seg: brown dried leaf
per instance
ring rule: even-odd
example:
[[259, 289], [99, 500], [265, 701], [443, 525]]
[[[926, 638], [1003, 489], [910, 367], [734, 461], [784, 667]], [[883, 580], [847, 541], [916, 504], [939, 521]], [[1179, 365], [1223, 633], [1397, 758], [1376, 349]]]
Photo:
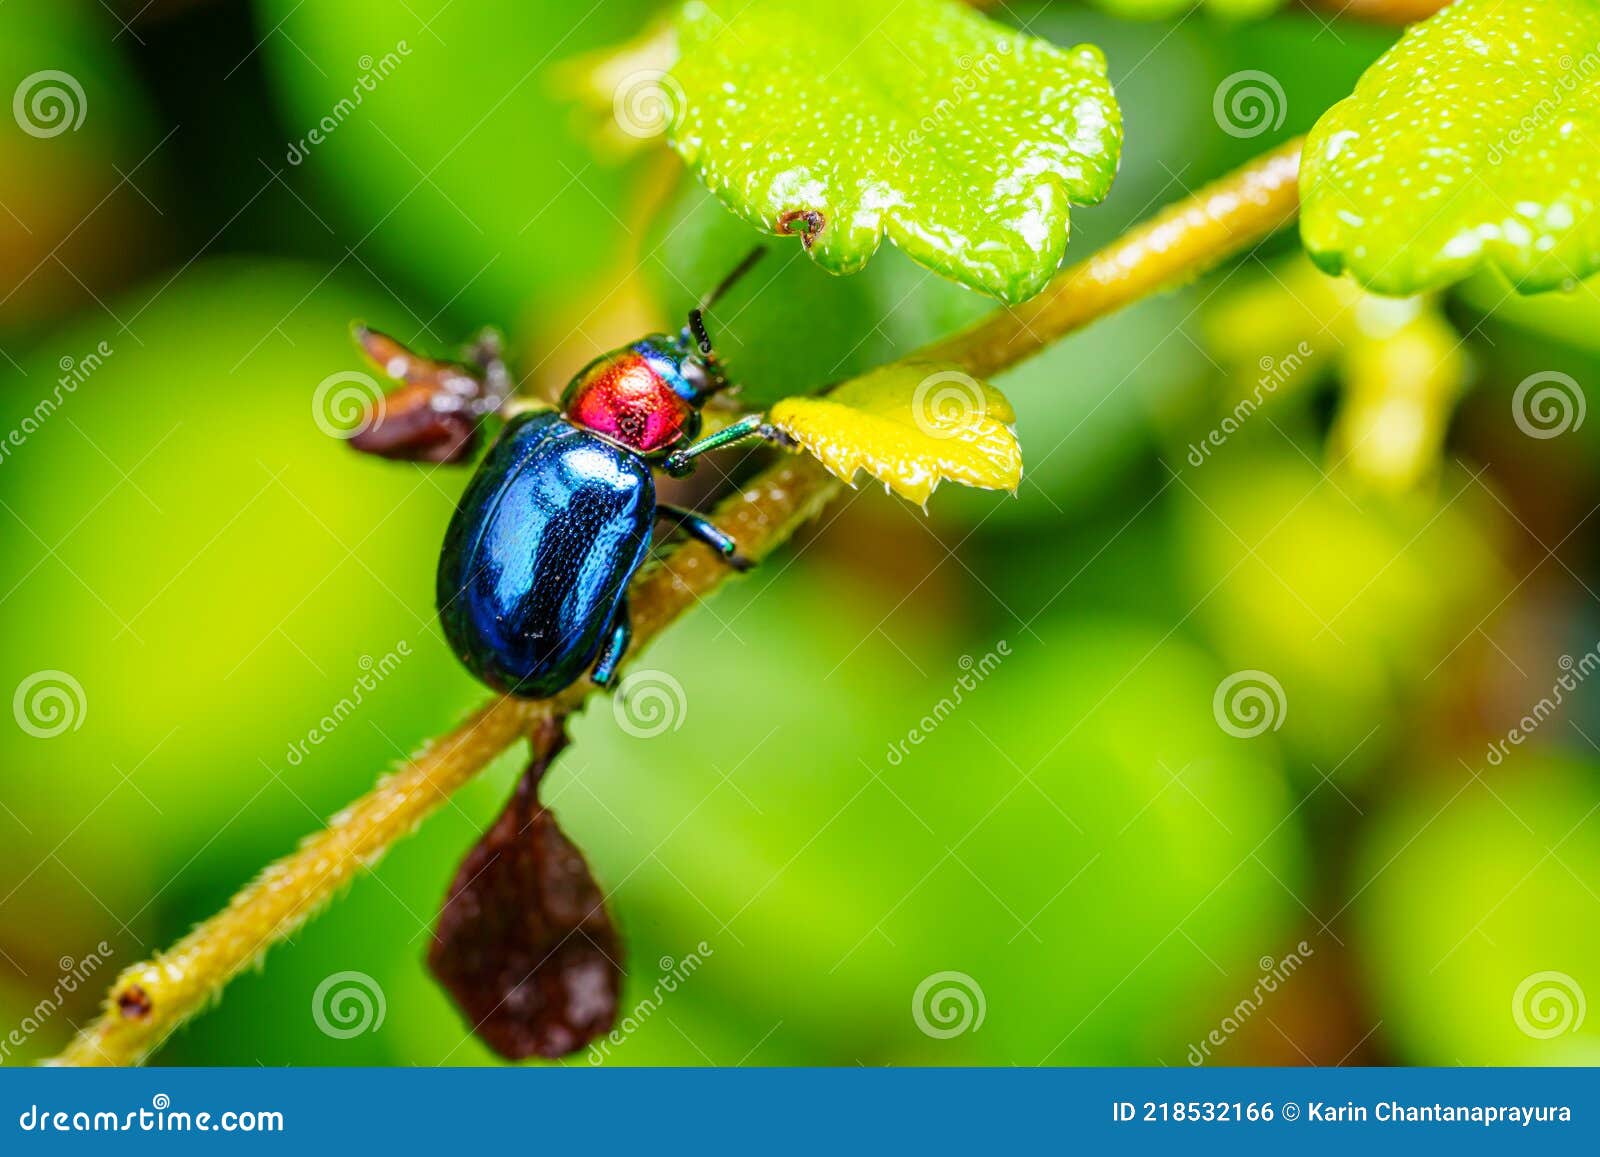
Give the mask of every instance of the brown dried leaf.
[[388, 335], [359, 324], [353, 327], [353, 334], [365, 353], [387, 376], [404, 385], [371, 406], [360, 428], [348, 438], [351, 446], [358, 451], [398, 460], [449, 464], [465, 460], [473, 451], [480, 419], [470, 408], [485, 392], [485, 385], [465, 366], [421, 356]]
[[349, 437], [349, 444], [358, 451], [396, 460], [448, 464], [462, 461], [471, 455], [475, 445], [476, 421], [458, 412], [440, 412], [433, 407], [434, 390], [422, 385], [408, 385], [388, 395], [364, 423], [363, 428]]
[[617, 1010], [622, 973], [619, 939], [603, 905], [603, 895], [581, 854], [536, 799], [543, 773], [567, 742], [562, 723], [552, 719], [533, 739], [536, 755], [503, 813], [461, 864], [442, 909], [428, 960], [431, 969], [467, 1018], [476, 1034], [499, 1054], [514, 1061], [533, 1056], [556, 1058], [572, 1054], [612, 1028]]

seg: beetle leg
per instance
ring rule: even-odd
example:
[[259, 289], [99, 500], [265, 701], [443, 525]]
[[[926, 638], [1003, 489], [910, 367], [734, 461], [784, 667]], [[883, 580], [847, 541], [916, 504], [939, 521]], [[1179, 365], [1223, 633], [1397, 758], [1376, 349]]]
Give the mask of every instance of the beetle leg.
[[596, 686], [605, 687], [610, 683], [630, 644], [632, 631], [628, 603], [625, 596], [619, 603], [606, 641], [591, 674], [591, 680]]
[[657, 508], [657, 517], [671, 520], [691, 537], [709, 546], [732, 568], [742, 573], [754, 568], [755, 561], [738, 553], [737, 543], [731, 536], [694, 511], [666, 504], [660, 504]]
[[683, 477], [693, 471], [695, 459], [706, 453], [754, 438], [760, 438], [777, 445], [793, 445], [792, 439], [775, 427], [767, 423], [764, 414], [752, 414], [668, 455], [662, 464], [662, 470], [674, 477]]

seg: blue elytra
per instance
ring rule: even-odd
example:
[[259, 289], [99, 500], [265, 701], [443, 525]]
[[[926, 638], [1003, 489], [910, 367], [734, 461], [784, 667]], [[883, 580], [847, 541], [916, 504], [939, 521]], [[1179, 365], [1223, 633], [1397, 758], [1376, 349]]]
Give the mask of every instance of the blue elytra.
[[596, 359], [574, 376], [557, 410], [518, 413], [509, 420], [465, 491], [446, 534], [437, 579], [437, 609], [449, 644], [468, 669], [489, 686], [521, 697], [548, 697], [589, 671], [597, 685], [609, 683], [630, 642], [627, 586], [648, 555], [655, 520], [669, 518], [738, 569], [749, 567], [732, 538], [695, 512], [657, 503], [653, 468], [686, 475], [700, 454], [751, 437], [774, 436], [758, 414], [696, 441], [703, 403], [728, 384], [711, 349], [700, 309], [695, 309], [681, 335], [653, 334]]

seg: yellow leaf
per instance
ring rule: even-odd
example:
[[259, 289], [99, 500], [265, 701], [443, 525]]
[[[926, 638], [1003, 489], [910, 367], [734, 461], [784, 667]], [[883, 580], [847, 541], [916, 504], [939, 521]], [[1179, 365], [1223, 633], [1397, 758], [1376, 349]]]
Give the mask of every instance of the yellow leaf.
[[996, 389], [947, 363], [894, 363], [853, 380], [824, 397], [785, 398], [770, 409], [768, 420], [815, 456], [833, 473], [850, 483], [864, 470], [901, 496], [923, 506], [940, 481], [947, 480], [974, 487], [1015, 491], [1022, 473], [1021, 450], [1009, 425], [1016, 419], [1008, 400]]

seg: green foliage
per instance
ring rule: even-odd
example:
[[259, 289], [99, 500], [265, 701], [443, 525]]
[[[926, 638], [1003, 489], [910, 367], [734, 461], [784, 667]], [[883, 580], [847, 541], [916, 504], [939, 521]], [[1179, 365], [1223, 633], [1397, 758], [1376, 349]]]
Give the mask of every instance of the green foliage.
[[1363, 493], [1343, 474], [1330, 476], [1285, 441], [1293, 419], [1261, 411], [1199, 467], [1186, 465], [1178, 508], [1189, 590], [1220, 654], [1240, 667], [1265, 669], [1282, 684], [1289, 706], [1281, 734], [1317, 766], [1352, 780], [1381, 759], [1387, 746], [1403, 738], [1389, 724], [1449, 685], [1439, 667], [1457, 653], [1465, 627], [1484, 618], [1503, 596], [1508, 581], [1493, 555], [1487, 527], [1497, 526], [1499, 507], [1458, 472], [1444, 478], [1437, 493], [1423, 491], [1399, 501]]
[[[1364, 981], [1378, 1001], [1375, 1013], [1412, 1063], [1444, 1065], [1593, 1065], [1600, 1062], [1600, 1020], [1593, 1007], [1595, 962], [1600, 956], [1600, 924], [1592, 881], [1600, 877], [1600, 830], [1585, 821], [1594, 811], [1594, 767], [1508, 746], [1503, 766], [1474, 782], [1457, 766], [1442, 768], [1405, 793], [1376, 819], [1352, 871], [1352, 887], [1358, 890], [1354, 943], [1365, 959]], [[1474, 766], [1482, 765], [1485, 748], [1469, 754]]]
[[[434, 305], [411, 306], [422, 319], [451, 303], [470, 326], [491, 322], [511, 326], [525, 316], [541, 317], [573, 300], [574, 293], [613, 279], [605, 265], [621, 253], [630, 184], [627, 170], [598, 164], [567, 97], [549, 76], [553, 61], [622, 39], [648, 16], [650, 0], [610, 0], [574, 22], [570, 5], [556, 0], [482, 0], [467, 4], [385, 5], [362, 0], [258, 0], [261, 49], [281, 105], [288, 159], [301, 158], [286, 174], [309, 174], [318, 213], [357, 254], [350, 262], [384, 270], [395, 294]], [[428, 338], [446, 347], [462, 335], [434, 330]]]
[[[370, 784], [373, 773], [413, 745], [419, 731], [446, 728], [479, 694], [434, 635], [431, 547], [441, 537], [460, 477], [360, 459], [318, 427], [312, 404], [320, 380], [355, 363], [345, 326], [352, 315], [398, 323], [397, 310], [307, 264], [258, 262], [196, 265], [171, 284], [115, 301], [118, 315], [136, 320], [138, 340], [91, 321], [54, 335], [26, 363], [17, 388], [0, 395], [0, 428], [30, 431], [0, 467], [0, 496], [20, 548], [0, 554], [0, 616], [11, 688], [28, 672], [55, 668], [72, 674], [87, 704], [82, 727], [45, 742], [7, 728], [6, 764], [29, 771], [7, 779], [6, 802], [31, 816], [28, 832], [14, 833], [31, 865], [68, 837], [118, 867], [95, 885], [95, 896], [121, 913], [136, 912], [189, 862], [199, 876], [238, 849], [246, 860], [218, 874], [219, 902], [268, 857], [284, 850], [284, 829], [304, 831]], [[33, 389], [61, 403], [38, 422]]]
[[[933, 511], [958, 511], [989, 526], [1053, 523], [1066, 511], [1090, 512], [1113, 496], [1125, 496], [1131, 481], [1159, 451], [1161, 421], [1207, 381], [1208, 365], [1194, 357], [1197, 296], [1187, 290], [1143, 301], [1053, 345], [1037, 357], [994, 378], [1017, 412], [1017, 435], [1024, 452], [1025, 469], [1017, 501], [996, 502], [991, 494], [956, 491], [941, 497]], [[1059, 583], [1059, 575], [1046, 571], [1040, 579]], [[1136, 359], [1124, 358], [1129, 349], [1139, 350]]]
[[868, 261], [885, 235], [925, 266], [1008, 302], [1021, 301], [1040, 290], [1061, 261], [1067, 242], [1069, 205], [1103, 199], [1115, 174], [1121, 141], [1121, 121], [1100, 50], [1084, 45], [1067, 51], [997, 24], [954, 0], [819, 0], [800, 14], [781, 0], [690, 0], [679, 21], [680, 59], [672, 75], [683, 97], [672, 128], [672, 142], [698, 175], [736, 214], [767, 231], [803, 233], [812, 258], [834, 273], [856, 272]]
[[1594, 0], [1461, 0], [1414, 27], [1358, 82], [1353, 95], [1324, 114], [1307, 142], [1302, 170], [1302, 238], [1313, 259], [1330, 272], [1348, 271], [1376, 292], [1405, 295], [1448, 284], [1485, 265], [1498, 270], [1526, 294], [1577, 281], [1600, 266], [1600, 105], [1596, 104], [1600, 7]]
[[[128, 189], [122, 174], [140, 169], [140, 183], [159, 196], [159, 176], [142, 162], [159, 141], [147, 96], [136, 87], [129, 62], [105, 34], [98, 10], [79, 4], [21, 5], [0, 5], [0, 92], [6, 97], [0, 142], [0, 230], [0, 262], [6, 271], [0, 296], [0, 336], [40, 324], [65, 309], [94, 304], [83, 283], [125, 275], [147, 257], [162, 227], [157, 214]], [[0, 357], [0, 374], [13, 366]]]
[[[1308, 938], [1317, 960], [1212, 1061], [1337, 1060], [1381, 1019], [1354, 1059], [1424, 1063], [1592, 1063], [1600, 1020], [1545, 1038], [1517, 1025], [1512, 997], [1530, 976], [1565, 971], [1594, 996], [1597, 767], [1530, 754], [1598, 734], [1588, 686], [1501, 765], [1476, 732], [1533, 709], [1556, 675], [1554, 651], [1593, 647], [1580, 519], [1596, 502], [1593, 418], [1569, 441], [1528, 440], [1506, 414], [1513, 385], [1556, 359], [1600, 355], [1600, 286], [1506, 300], [1504, 206], [1536, 205], [1545, 225], [1587, 203], [1593, 114], [1561, 80], [1592, 75], [1593, 3], [1463, 4], [1455, 26], [1492, 29], [1485, 58], [1426, 29], [1376, 69], [1317, 135], [1356, 130], [1307, 196], [1336, 243], [1323, 257], [1358, 275], [1476, 272], [1458, 296], [1502, 325], [1445, 337], [1479, 372], [1440, 469], [1398, 498], [1354, 486], [1338, 437], [1352, 394], [1327, 407], [1371, 305], [1438, 321], [1293, 264], [1243, 265], [1111, 316], [994, 379], [1015, 406], [1029, 466], [1018, 498], [943, 492], [929, 517], [878, 496], [845, 496], [822, 534], [697, 608], [639, 660], [682, 685], [682, 726], [639, 739], [601, 697], [573, 721], [575, 744], [551, 773], [552, 803], [606, 885], [627, 941], [629, 1034], [608, 1056], [617, 1063], [1178, 1063], [1253, 985], [1260, 961]], [[83, 726], [48, 740], [0, 728], [6, 903], [0, 1012], [22, 1024], [50, 987], [56, 959], [110, 940], [119, 964], [176, 937], [400, 756], [483, 696], [434, 635], [432, 556], [464, 474], [363, 460], [317, 429], [308, 409], [319, 380], [361, 366], [344, 326], [359, 315], [441, 353], [478, 322], [520, 320], [515, 353], [544, 382], [581, 362], [541, 338], [603, 344], [680, 318], [773, 218], [730, 213], [670, 156], [619, 166], [571, 116], [556, 64], [628, 37], [666, 3], [608, 3], [577, 24], [557, 0], [256, 1], [273, 116], [296, 139], [350, 96], [364, 54], [410, 51], [280, 182], [212, 169], [193, 122], [136, 168], [160, 138], [126, 37], [111, 49], [76, 5], [0, 7], [8, 89], [49, 61], [83, 81], [90, 113], [80, 133], [0, 138], [0, 229], [24, 271], [74, 228], [73, 243], [18, 286], [6, 316], [0, 427], [27, 433], [0, 461], [0, 516], [12, 529], [0, 576], [7, 693], [36, 671], [68, 670], [85, 692]], [[511, 751], [159, 1055], [171, 1063], [492, 1063], [419, 964], [450, 871], [502, 803], [520, 756]], [[1103, 44], [1137, 141], [1104, 208], [1074, 223], [1076, 253], [1314, 120], [1395, 34], [1292, 16], [1227, 28], [1187, 12], [1247, 14], [1270, 0], [1098, 0], [1116, 13], [1179, 18], [1141, 25], [1058, 0], [990, 9], [1035, 36]], [[1002, 73], [1014, 97], [1037, 98], [1048, 61], [1087, 91], [1105, 87], [1073, 54], [916, 0], [852, 55], [828, 31], [882, 6], [818, 0], [833, 20], [779, 26], [756, 0], [757, 56], [852, 86], [884, 135], [841, 133], [837, 105], [795, 102], [792, 89], [738, 111], [737, 132], [774, 133], [779, 148], [704, 161], [757, 182], [807, 163], [805, 126], [851, 163], [823, 174], [831, 204], [892, 190], [918, 228], [961, 238], [1002, 182], [985, 138], [979, 196], [953, 185], [950, 134], [1034, 133], [1004, 109], [955, 100], [937, 141], [885, 168], [886, 115], [921, 132], [923, 81], [895, 44], [949, 92], [971, 70], [925, 46], [936, 30], [1010, 39], [1039, 64]], [[825, 231], [812, 261], [769, 259], [711, 321], [751, 408], [869, 371], [993, 307], [943, 274], [973, 253], [886, 251], [846, 280]], [[225, 233], [214, 248], [299, 247], [296, 220], [330, 248], [326, 262], [188, 261], [212, 237], [172, 208], [173, 187], [215, 188], [222, 219], [249, 203], [283, 235]], [[1287, 95], [1283, 126], [1246, 139], [1214, 130], [1213, 95], [1224, 77], [1266, 65]], [[350, 968], [372, 975], [389, 997], [382, 1031], [336, 1040], [307, 1011], [321, 981]], [[970, 972], [989, 1005], [983, 1031], [938, 1040], [919, 1029], [907, 1002], [928, 976]], [[1219, 682], [1245, 667], [1270, 672], [1286, 694], [1281, 730], [1241, 739], [1212, 716]], [[1184, 456], [1304, 340], [1315, 352], [1199, 466]], [[69, 318], [44, 276], [103, 287], [101, 260], [152, 279]], [[401, 641], [411, 653], [320, 745], [287, 755]], [[1527, 233], [1528, 269], [1559, 282], [1582, 246], [1578, 227]], [[41, 1057], [95, 1009], [91, 983], [7, 1061]], [[106, 339], [116, 352], [38, 419], [64, 368]], [[653, 985], [704, 939], [706, 965], [657, 1007]], [[1021, 245], [999, 266], [1019, 293], [1052, 264]], [[1009, 653], [953, 708], [943, 702], [1004, 637]], [[1083, 187], [1110, 179], [1115, 133], [1084, 158]], [[131, 227], [145, 203], [120, 174], [167, 211], [163, 231]], [[1033, 193], [1064, 201], [1088, 199], [1050, 174]], [[1487, 123], [1525, 138], [1491, 158]], [[1448, 148], [1421, 159], [1417, 121]], [[223, 87], [254, 102], [249, 66]], [[1337, 217], [1357, 206], [1371, 233]]]
[[1253, 19], [1267, 15], [1283, 6], [1284, 0], [1091, 0], [1095, 5], [1123, 18], [1141, 20], [1165, 19], [1198, 8], [1204, 8], [1207, 13], [1231, 20]]
[[[1173, 928], [1178, 922], [1208, 956], [1231, 967], [1282, 947], [1303, 915], [1288, 890], [1302, 886], [1306, 856], [1275, 747], [1223, 735], [1210, 714], [1217, 671], [1206, 656], [1152, 620], [1051, 614], [1033, 624], [1042, 645], [1014, 634], [1002, 656], [998, 640], [944, 620], [926, 591], [881, 631], [885, 594], [872, 579], [843, 567], [803, 562], [782, 575], [730, 589], [715, 610], [730, 625], [707, 662], [705, 636], [673, 631], [647, 661], [681, 677], [689, 714], [684, 727], [643, 741], [622, 733], [607, 711], [591, 712], [576, 725], [573, 758], [553, 785], [601, 878], [617, 883], [637, 965], [624, 1006], [649, 995], [659, 954], [677, 957], [708, 931], [716, 954], [682, 994], [753, 1020], [745, 1046], [709, 1059], [732, 1064], [780, 1018], [784, 1023], [747, 1063], [1007, 1063], [1019, 1056], [1060, 1064], [1165, 1059], [1178, 1064], [1196, 1029], [1192, 985], [1201, 968], [1224, 995], [1227, 986]], [[909, 1015], [910, 994], [928, 974], [951, 966], [970, 973], [988, 997], [984, 1028], [951, 1040], [929, 1039]], [[619, 1064], [644, 1063], [687, 1047], [660, 1013], [611, 1055]], [[897, 517], [922, 523], [922, 514], [878, 502]], [[441, 1039], [455, 1044], [460, 1029], [441, 1022]], [[762, 1020], [778, 990], [783, 1008]], [[787, 751], [804, 735], [803, 759]]]
[[1519, 295], [1494, 270], [1484, 270], [1461, 284], [1457, 294], [1470, 305], [1504, 322], [1593, 354], [1600, 354], [1600, 279], [1587, 280], [1566, 291], [1530, 296]]
[[[1269, 735], [1245, 742], [1223, 733], [1212, 714], [1213, 692], [1223, 673], [1212, 658], [1143, 616], [1047, 614], [1034, 621], [1045, 647], [1017, 641], [1016, 653], [977, 691], [982, 707], [940, 728], [928, 745], [949, 766], [972, 771], [957, 781], [910, 783], [903, 772], [892, 782], [935, 831], [917, 841], [955, 853], [909, 907], [905, 917], [939, 920], [945, 897], [955, 895], [986, 917], [994, 933], [974, 946], [972, 974], [1006, 997], [991, 1000], [989, 1022], [972, 1039], [983, 1061], [1005, 1064], [1018, 1057], [1051, 1064], [1184, 1062], [1185, 1048], [1211, 1027], [1205, 993], [1226, 1007], [1239, 977], [1298, 938], [1307, 854], [1282, 771], [1281, 751]], [[926, 1062], [950, 1055], [925, 1048], [912, 1058]], [[1228, 974], [1195, 962], [1197, 951]]]

